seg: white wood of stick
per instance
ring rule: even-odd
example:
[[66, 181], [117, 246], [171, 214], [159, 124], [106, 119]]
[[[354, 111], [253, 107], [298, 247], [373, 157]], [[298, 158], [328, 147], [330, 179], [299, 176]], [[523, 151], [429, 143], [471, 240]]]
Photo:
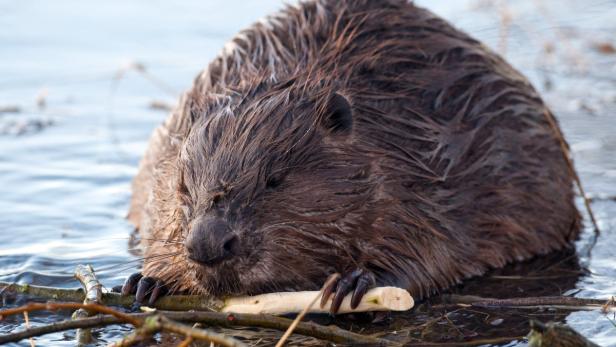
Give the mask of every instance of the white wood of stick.
[[[300, 292], [287, 292], [271, 293], [254, 296], [234, 297], [225, 299], [225, 304], [220, 312], [225, 312], [280, 315], [300, 312], [314, 300], [316, 296], [320, 295], [318, 291], [302, 291]], [[409, 292], [403, 289], [395, 287], [378, 287], [370, 290], [364, 295], [359, 305], [356, 309], [351, 309], [350, 304], [351, 298], [351, 294], [347, 295], [344, 299], [338, 313], [364, 312], [375, 311], [405, 311], [410, 309], [414, 306], [414, 301]], [[307, 313], [328, 313], [330, 309], [333, 294], [322, 309], [318, 301], [310, 309]]]

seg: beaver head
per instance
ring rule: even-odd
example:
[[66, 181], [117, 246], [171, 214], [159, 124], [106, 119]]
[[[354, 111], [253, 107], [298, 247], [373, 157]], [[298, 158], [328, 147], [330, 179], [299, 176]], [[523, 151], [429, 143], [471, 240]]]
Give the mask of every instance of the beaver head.
[[367, 154], [356, 149], [354, 132], [355, 110], [351, 98], [331, 87], [322, 87], [312, 92], [292, 81], [272, 87], [256, 86], [238, 96], [226, 96], [200, 103], [207, 106], [193, 109], [194, 122], [182, 146], [177, 162], [177, 199], [182, 221], [180, 233], [182, 244], [183, 264], [188, 269], [183, 276], [192, 276], [194, 287], [212, 294], [252, 294], [264, 292], [317, 288], [328, 274], [339, 270], [336, 264], [352, 264], [354, 235], [369, 226], [373, 215], [370, 206], [377, 182], [371, 174]]

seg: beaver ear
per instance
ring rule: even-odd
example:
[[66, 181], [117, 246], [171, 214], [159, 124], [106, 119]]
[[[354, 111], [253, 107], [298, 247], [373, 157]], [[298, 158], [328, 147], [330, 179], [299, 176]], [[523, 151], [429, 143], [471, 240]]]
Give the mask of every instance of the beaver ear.
[[322, 125], [329, 133], [337, 135], [347, 135], [351, 133], [353, 122], [353, 117], [350, 103], [347, 98], [337, 93], [334, 93], [327, 102], [326, 108], [322, 120]]

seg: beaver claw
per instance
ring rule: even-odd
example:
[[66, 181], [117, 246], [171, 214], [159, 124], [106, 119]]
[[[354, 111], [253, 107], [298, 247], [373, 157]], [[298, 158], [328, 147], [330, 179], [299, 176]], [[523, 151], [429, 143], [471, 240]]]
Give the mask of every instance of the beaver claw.
[[369, 289], [375, 285], [375, 278], [372, 273], [364, 269], [358, 268], [348, 272], [343, 276], [337, 273], [331, 275], [325, 283], [320, 304], [323, 308], [332, 294], [334, 295], [330, 311], [331, 314], [336, 314], [340, 307], [345, 296], [350, 293], [353, 292], [351, 300], [351, 308], [355, 309], [359, 304], [363, 296]]
[[121, 295], [127, 295], [136, 294], [135, 303], [142, 304], [147, 297], [148, 299], [147, 306], [153, 306], [157, 299], [166, 294], [167, 289], [164, 283], [160, 280], [153, 277], [145, 277], [140, 273], [134, 273], [127, 278], [121, 289]]

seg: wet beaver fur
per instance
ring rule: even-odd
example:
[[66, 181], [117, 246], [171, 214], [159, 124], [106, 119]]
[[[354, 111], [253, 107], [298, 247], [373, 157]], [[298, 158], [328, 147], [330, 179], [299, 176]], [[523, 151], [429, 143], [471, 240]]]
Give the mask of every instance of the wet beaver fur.
[[572, 178], [557, 138], [545, 117], [549, 111], [528, 81], [491, 50], [428, 11], [402, 0], [317, 0], [289, 7], [239, 33], [197, 78], [172, 115], [154, 133], [133, 185], [133, 197], [129, 218], [139, 230], [144, 249], [143, 275], [130, 276], [122, 291], [137, 292], [138, 300], [160, 296], [163, 283], [171, 290], [219, 295], [319, 289], [329, 275], [340, 272], [341, 278], [327, 290], [338, 301], [353, 291], [355, 303], [372, 285], [392, 285], [406, 288], [419, 299], [486, 270], [569, 246], [580, 230], [580, 217], [573, 201]]

